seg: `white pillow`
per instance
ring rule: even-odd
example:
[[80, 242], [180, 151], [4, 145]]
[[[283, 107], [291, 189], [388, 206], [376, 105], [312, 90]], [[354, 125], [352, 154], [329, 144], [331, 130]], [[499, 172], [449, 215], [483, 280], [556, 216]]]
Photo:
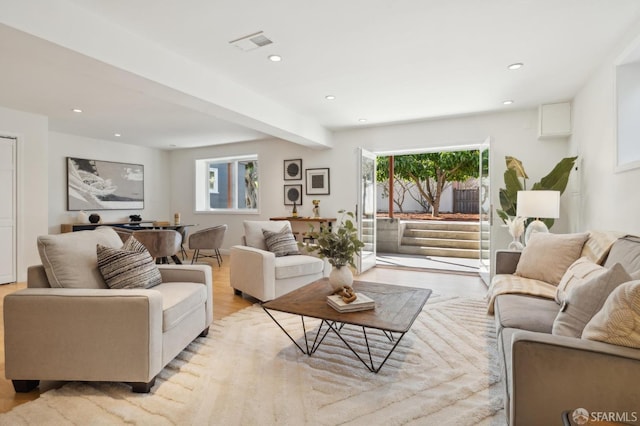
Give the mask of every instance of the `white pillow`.
[[517, 265], [515, 275], [521, 276], [526, 278], [535, 279], [554, 285], [558, 285], [564, 274], [572, 263], [576, 261], [580, 256], [583, 246], [589, 235], [589, 233], [571, 234], [533, 233], [530, 238], [527, 245], [524, 249]]
[[111, 227], [99, 227], [94, 230], [39, 236], [37, 240], [39, 254], [47, 276], [50, 286], [54, 288], [108, 288], [98, 268], [96, 249], [97, 244], [112, 248], [120, 248], [123, 244], [117, 233]]

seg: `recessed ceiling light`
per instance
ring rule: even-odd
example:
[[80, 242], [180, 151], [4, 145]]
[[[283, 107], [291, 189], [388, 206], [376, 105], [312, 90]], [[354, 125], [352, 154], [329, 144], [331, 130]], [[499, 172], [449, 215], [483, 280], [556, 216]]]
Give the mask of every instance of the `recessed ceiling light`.
[[278, 55], [272, 55], [268, 56], [268, 59], [273, 62], [278, 62], [282, 60], [282, 57]]
[[77, 113], [81, 113], [83, 112], [82, 109], [76, 108], [72, 109], [72, 112]]
[[362, 118], [358, 119], [359, 122], [364, 123], [368, 121], [366, 118]]
[[507, 100], [503, 101], [503, 104], [506, 105], [510, 105], [514, 103], [514, 101], [512, 100]]
[[114, 136], [117, 137], [121, 137], [121, 134], [119, 133], [114, 133]]
[[510, 70], [516, 70], [522, 68], [524, 64], [522, 63], [512, 63], [514, 64], [510, 64], [507, 68]]
[[325, 99], [330, 100], [334, 100], [337, 98], [333, 95], [327, 95], [326, 94]]

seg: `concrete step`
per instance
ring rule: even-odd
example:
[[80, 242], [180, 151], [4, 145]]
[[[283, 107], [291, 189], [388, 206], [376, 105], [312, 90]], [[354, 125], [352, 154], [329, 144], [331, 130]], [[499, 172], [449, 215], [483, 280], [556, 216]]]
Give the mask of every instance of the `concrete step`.
[[481, 229], [479, 222], [454, 222], [432, 221], [402, 221], [405, 226], [399, 249], [400, 253], [416, 255], [479, 259], [481, 244], [488, 246], [488, 242], [480, 243]]
[[433, 247], [452, 248], [471, 249], [480, 250], [480, 240], [469, 240], [451, 239], [433, 238], [411, 237], [403, 237], [401, 240], [401, 246], [414, 246]]
[[403, 234], [404, 237], [427, 238], [452, 239], [457, 240], [479, 240], [480, 236], [480, 233], [476, 231], [461, 231], [421, 229], [411, 228], [412, 229], [406, 228]]
[[415, 246], [403, 246], [405, 245], [399, 247], [399, 253], [406, 254], [428, 256], [451, 257], [475, 259], [479, 259], [479, 250], [475, 249], [443, 248], [439, 248]]
[[460, 231], [477, 232], [480, 230], [480, 226], [478, 222], [463, 222], [441, 221], [402, 221], [406, 229], [415, 229], [438, 230]]

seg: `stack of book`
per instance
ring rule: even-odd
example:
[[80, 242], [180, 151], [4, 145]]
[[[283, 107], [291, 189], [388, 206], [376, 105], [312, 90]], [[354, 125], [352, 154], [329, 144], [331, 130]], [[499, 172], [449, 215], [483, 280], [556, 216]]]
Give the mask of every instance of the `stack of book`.
[[367, 296], [360, 293], [356, 293], [357, 297], [355, 301], [348, 303], [344, 302], [340, 296], [336, 295], [331, 295], [327, 296], [327, 302], [329, 306], [341, 313], [348, 312], [353, 312], [367, 310], [375, 308], [375, 301]]

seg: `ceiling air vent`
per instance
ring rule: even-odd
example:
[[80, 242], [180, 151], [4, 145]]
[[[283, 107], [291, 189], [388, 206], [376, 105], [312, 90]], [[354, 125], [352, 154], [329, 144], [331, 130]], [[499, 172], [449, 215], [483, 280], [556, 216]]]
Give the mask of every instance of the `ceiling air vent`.
[[228, 42], [243, 51], [250, 51], [273, 43], [273, 41], [268, 38], [261, 31], [259, 32], [245, 36], [235, 40]]

